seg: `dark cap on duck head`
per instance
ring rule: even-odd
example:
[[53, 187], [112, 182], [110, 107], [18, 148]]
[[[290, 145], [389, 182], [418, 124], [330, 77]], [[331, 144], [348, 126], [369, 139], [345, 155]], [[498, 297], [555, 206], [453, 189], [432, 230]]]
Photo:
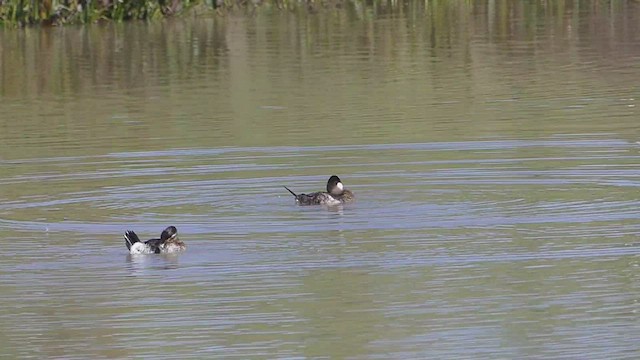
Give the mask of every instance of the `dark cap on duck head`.
[[177, 228], [174, 226], [170, 226], [163, 230], [161, 234], [160, 239], [164, 241], [173, 237], [177, 235]]

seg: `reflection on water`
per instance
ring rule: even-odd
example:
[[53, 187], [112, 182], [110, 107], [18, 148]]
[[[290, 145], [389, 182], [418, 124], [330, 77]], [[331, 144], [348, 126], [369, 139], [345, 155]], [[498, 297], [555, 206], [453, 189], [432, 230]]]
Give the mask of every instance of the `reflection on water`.
[[[9, 358], [301, 358], [579, 358], [586, 352], [596, 358], [636, 358], [638, 337], [640, 228], [638, 116], [638, 4], [634, 2], [524, 3], [512, 1], [412, 3], [406, 7], [352, 7], [309, 15], [262, 12], [251, 18], [177, 19], [165, 22], [0, 31], [0, 127], [0, 230], [0, 355]], [[181, 255], [128, 256], [122, 234], [128, 228], [151, 235], [170, 224], [178, 227], [189, 249]], [[339, 208], [298, 207], [282, 185], [306, 191], [322, 190], [328, 176], [335, 173], [357, 194], [357, 203]]]
[[128, 254], [126, 258], [131, 274], [135, 276], [143, 276], [151, 274], [159, 270], [167, 270], [179, 268], [179, 255], [175, 254], [162, 254], [158, 256], [132, 255]]
[[[489, 1], [485, 3], [439, 2], [403, 15], [379, 8], [380, 16], [362, 16], [350, 11], [303, 16], [264, 13], [251, 18], [179, 19], [165, 22], [114, 24], [79, 28], [27, 29], [0, 32], [0, 93], [5, 101], [0, 102], [0, 112], [17, 121], [4, 121], [1, 148], [4, 159], [111, 153], [114, 149], [139, 150], [163, 150], [177, 148], [219, 148], [225, 146], [259, 146], [394, 143], [463, 140], [481, 137], [526, 138], [568, 133], [611, 132], [623, 133], [635, 123], [637, 97], [639, 4], [633, 1], [603, 3], [586, 1], [579, 6], [511, 1]], [[602, 120], [615, 117], [615, 124]]]

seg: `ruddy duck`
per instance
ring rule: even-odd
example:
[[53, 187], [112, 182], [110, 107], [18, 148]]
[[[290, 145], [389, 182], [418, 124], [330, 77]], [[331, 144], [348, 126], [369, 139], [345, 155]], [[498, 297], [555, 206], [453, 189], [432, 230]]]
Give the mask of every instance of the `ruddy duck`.
[[296, 194], [288, 188], [284, 186], [295, 198], [298, 205], [326, 205], [333, 206], [351, 202], [355, 200], [354, 194], [349, 190], [345, 189], [339, 177], [335, 175], [332, 175], [327, 182], [327, 192], [318, 192], [307, 194]]
[[185, 250], [186, 246], [178, 237], [177, 232], [177, 228], [173, 226], [170, 226], [163, 230], [159, 239], [152, 239], [142, 242], [134, 231], [129, 230], [125, 232], [124, 236], [126, 245], [131, 255], [132, 254], [146, 254], [173, 253]]

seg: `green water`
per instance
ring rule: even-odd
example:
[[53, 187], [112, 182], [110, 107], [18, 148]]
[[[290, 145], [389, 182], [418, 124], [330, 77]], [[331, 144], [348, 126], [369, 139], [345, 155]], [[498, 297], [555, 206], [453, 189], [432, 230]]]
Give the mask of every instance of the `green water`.
[[[432, 2], [396, 7], [352, 7], [305, 13], [259, 11], [252, 16], [239, 15], [79, 27], [0, 29], [0, 254], [0, 358], [349, 358], [353, 359], [466, 358], [636, 358], [639, 350], [640, 233], [638, 100], [640, 96], [640, 6], [634, 2], [551, 2], [527, 5], [516, 1]], [[178, 256], [128, 257], [122, 235], [129, 228], [146, 238], [156, 237], [166, 225], [176, 225], [189, 250]], [[299, 192], [322, 191], [330, 174], [338, 174], [358, 198], [355, 204], [339, 208], [297, 207], [282, 185]]]

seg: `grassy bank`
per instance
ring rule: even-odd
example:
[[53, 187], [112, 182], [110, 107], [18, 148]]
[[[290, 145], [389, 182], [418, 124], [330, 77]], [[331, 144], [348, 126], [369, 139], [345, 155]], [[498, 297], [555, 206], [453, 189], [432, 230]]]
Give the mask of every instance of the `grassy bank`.
[[[260, 6], [264, 6], [290, 10], [302, 7], [312, 10], [322, 7], [340, 7], [343, 2], [349, 0], [0, 0], [0, 26], [53, 25], [90, 23], [101, 21], [118, 21], [152, 19], [177, 15], [191, 9], [222, 12], [231, 11], [235, 9], [253, 9]], [[392, 2], [394, 0], [383, 0]]]
[[[590, 9], [616, 7], [638, 6], [640, 0], [628, 0], [619, 2], [614, 0], [588, 0], [570, 1], [560, 0], [525, 2], [514, 0], [467, 0], [461, 1], [439, 0], [234, 0], [0, 0], [0, 26], [53, 25], [90, 23], [102, 21], [113, 21], [140, 20], [174, 16], [189, 10], [200, 12], [214, 11], [221, 14], [238, 10], [249, 10], [251, 14], [256, 8], [266, 8], [291, 11], [302, 10], [312, 13], [324, 9], [348, 8], [357, 9], [370, 8], [374, 12], [402, 12], [407, 11], [418, 12], [424, 8], [453, 8], [460, 6], [475, 8], [494, 3], [492, 7], [515, 11], [524, 4], [536, 5], [537, 11], [562, 13], [575, 8], [585, 12]], [[447, 12], [440, 14], [437, 18], [444, 16]]]
[[74, 23], [88, 23], [103, 20], [121, 21], [137, 19], [149, 19], [176, 15], [198, 4], [206, 5], [206, 0], [0, 0], [0, 24], [7, 26], [21, 26], [34, 24], [55, 25]]
[[[239, 9], [250, 10], [260, 7], [268, 7], [283, 10], [291, 10], [302, 8], [312, 11], [322, 8], [339, 8], [346, 2], [357, 3], [362, 0], [0, 0], [0, 26], [16, 27], [14, 26], [79, 24], [103, 21], [118, 21], [152, 19], [177, 15], [192, 9], [222, 13]], [[380, 3], [397, 4], [394, 0], [373, 0], [372, 3]]]

